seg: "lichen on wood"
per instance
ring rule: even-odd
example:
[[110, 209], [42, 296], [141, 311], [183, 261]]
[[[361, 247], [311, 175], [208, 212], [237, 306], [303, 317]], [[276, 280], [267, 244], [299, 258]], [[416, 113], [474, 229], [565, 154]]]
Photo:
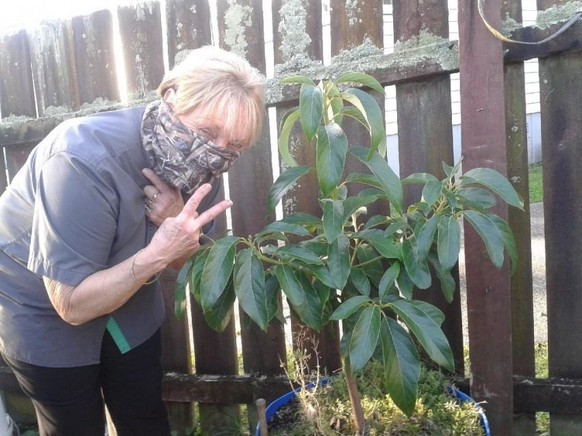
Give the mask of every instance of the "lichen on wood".
[[542, 11], [538, 11], [536, 26], [542, 29], [548, 28], [560, 22], [566, 21], [572, 17], [577, 12], [582, 11], [582, 1], [573, 1], [561, 5], [548, 8]]
[[245, 37], [245, 30], [252, 26], [252, 7], [238, 4], [233, 0], [228, 0], [228, 7], [225, 13], [225, 28], [224, 43], [234, 52], [246, 58], [247, 48], [248, 44]]

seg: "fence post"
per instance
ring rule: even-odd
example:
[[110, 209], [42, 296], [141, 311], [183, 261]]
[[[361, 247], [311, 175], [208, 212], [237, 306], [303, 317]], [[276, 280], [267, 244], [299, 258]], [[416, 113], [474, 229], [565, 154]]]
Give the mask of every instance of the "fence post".
[[[467, 299], [472, 381], [471, 392], [477, 401], [485, 401], [484, 407], [490, 420], [492, 434], [510, 435], [512, 430], [513, 404], [512, 354], [511, 343], [511, 299], [508, 263], [499, 271], [487, 258], [482, 242], [473, 229], [465, 223], [465, 246], [472, 249], [466, 251]], [[462, 143], [464, 171], [477, 167], [491, 167], [507, 175], [507, 159], [503, 45], [491, 35], [480, 19], [476, 2], [459, 2], [459, 33]], [[485, 13], [492, 24], [499, 29], [501, 22], [501, 0], [490, 0], [486, 2]], [[507, 205], [495, 207], [495, 213], [507, 220]]]

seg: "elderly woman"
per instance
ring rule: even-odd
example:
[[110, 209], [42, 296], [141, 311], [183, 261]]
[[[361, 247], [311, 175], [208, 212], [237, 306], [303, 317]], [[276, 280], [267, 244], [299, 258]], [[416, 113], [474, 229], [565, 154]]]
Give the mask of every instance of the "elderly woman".
[[147, 106], [102, 113], [62, 123], [37, 146], [0, 200], [0, 349], [6, 362], [14, 371], [21, 386], [34, 403], [41, 435], [104, 435], [104, 402], [119, 435], [169, 435], [169, 425], [161, 396], [160, 329], [164, 316], [162, 296], [156, 278], [168, 266], [178, 267], [198, 249], [202, 226], [210, 226], [213, 219], [232, 205], [229, 200], [217, 201], [221, 176], [259, 136], [264, 113], [263, 92], [264, 78], [241, 57], [217, 48], [204, 47], [195, 51], [166, 75], [158, 90], [161, 99]]

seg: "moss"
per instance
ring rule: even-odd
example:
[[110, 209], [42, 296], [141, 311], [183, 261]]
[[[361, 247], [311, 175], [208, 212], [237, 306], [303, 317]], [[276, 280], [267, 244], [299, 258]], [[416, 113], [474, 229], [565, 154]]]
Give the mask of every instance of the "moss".
[[381, 69], [388, 70], [400, 70], [417, 67], [425, 60], [437, 62], [443, 69], [449, 71], [458, 68], [458, 53], [453, 42], [441, 37], [423, 31], [419, 36], [403, 42], [396, 42], [395, 47], [395, 53], [385, 56], [382, 49], [374, 45], [370, 39], [366, 39], [362, 44], [350, 50], [346, 50], [333, 57], [330, 65], [325, 67], [319, 62], [297, 58], [297, 61], [304, 60], [294, 65], [290, 62], [275, 69], [276, 77], [267, 81], [266, 102], [272, 103], [280, 100], [283, 96], [283, 88], [279, 80], [288, 75], [300, 73], [310, 77], [314, 80], [333, 79], [347, 71], [370, 72]]
[[569, 19], [577, 12], [582, 11], [582, 1], [572, 1], [574, 2], [569, 2], [562, 5], [549, 8], [538, 12], [536, 26], [542, 29], [548, 28], [558, 23]]

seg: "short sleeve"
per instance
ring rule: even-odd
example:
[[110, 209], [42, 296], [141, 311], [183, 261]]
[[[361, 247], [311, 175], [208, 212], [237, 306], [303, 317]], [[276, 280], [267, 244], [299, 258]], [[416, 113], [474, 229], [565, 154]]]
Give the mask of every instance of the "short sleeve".
[[75, 287], [85, 278], [95, 272], [105, 268], [116, 232], [118, 197], [112, 187], [107, 184], [107, 179], [99, 175], [94, 166], [67, 152], [60, 152], [51, 157], [44, 164], [37, 182], [33, 218], [30, 251], [27, 268], [40, 276], [44, 276]]

